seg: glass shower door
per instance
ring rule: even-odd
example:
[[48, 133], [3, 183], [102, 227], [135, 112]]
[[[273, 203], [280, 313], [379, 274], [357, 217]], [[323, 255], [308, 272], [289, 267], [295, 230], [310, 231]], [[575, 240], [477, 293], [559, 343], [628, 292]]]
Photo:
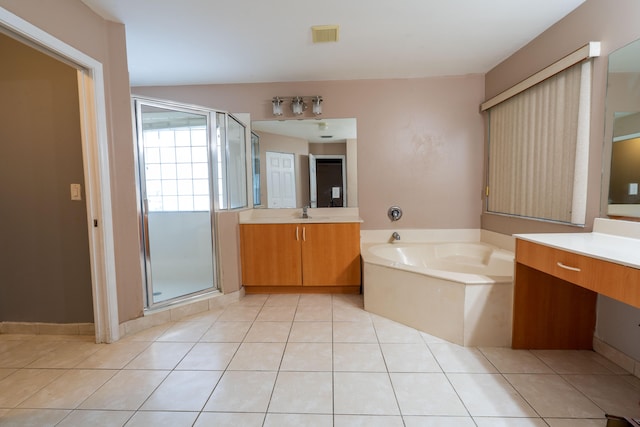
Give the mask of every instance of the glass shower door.
[[143, 227], [147, 284], [147, 305], [152, 306], [187, 296], [216, 289], [215, 276], [212, 200], [210, 133], [210, 115], [206, 112], [184, 110], [162, 104], [136, 100], [141, 198], [143, 202]]

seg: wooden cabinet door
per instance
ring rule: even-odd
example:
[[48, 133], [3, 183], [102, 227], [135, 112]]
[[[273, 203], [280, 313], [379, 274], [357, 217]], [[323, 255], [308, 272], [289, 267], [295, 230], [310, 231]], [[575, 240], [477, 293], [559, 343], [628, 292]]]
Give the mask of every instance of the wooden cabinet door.
[[240, 224], [241, 238], [241, 255], [243, 284], [247, 286], [300, 286], [302, 282], [301, 249], [302, 227], [296, 224]]
[[344, 286], [360, 284], [360, 223], [333, 223], [331, 224], [302, 224], [303, 229], [302, 238], [302, 246], [303, 286]]

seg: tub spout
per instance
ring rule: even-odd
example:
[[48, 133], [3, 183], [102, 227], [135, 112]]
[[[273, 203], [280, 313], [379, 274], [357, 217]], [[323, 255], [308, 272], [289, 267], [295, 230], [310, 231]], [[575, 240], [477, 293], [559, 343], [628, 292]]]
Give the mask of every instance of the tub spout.
[[398, 232], [394, 232], [392, 235], [392, 240], [394, 241], [401, 240], [401, 238]]

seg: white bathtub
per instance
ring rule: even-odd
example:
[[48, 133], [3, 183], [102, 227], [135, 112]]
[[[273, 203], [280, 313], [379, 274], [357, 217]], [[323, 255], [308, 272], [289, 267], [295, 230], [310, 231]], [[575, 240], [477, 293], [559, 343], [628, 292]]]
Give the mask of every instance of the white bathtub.
[[[467, 346], [510, 346], [511, 339], [514, 256], [512, 251], [480, 241], [480, 230], [461, 236], [459, 232], [452, 233], [452, 241], [435, 241], [428, 237], [424, 239], [424, 230], [417, 235], [427, 241], [417, 242], [410, 232], [401, 232], [402, 240], [391, 243], [363, 241], [362, 248], [363, 268], [363, 287], [365, 310], [391, 319], [452, 342]], [[442, 238], [444, 233], [440, 229], [436, 236]]]

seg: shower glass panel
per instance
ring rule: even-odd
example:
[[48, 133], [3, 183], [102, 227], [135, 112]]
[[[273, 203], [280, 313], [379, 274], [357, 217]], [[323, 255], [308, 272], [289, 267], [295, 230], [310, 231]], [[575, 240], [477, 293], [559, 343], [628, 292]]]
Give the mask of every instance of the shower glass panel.
[[144, 102], [136, 100], [136, 109], [141, 197], [143, 202], [143, 226], [147, 283], [147, 306], [153, 306], [190, 295], [207, 292], [216, 288], [215, 277], [212, 200], [210, 133], [210, 116], [207, 112], [192, 111], [158, 103]]
[[232, 209], [247, 207], [247, 186], [246, 163], [246, 150], [245, 127], [237, 120], [232, 116], [228, 115], [228, 125], [227, 143], [227, 168], [229, 196], [229, 207]]

